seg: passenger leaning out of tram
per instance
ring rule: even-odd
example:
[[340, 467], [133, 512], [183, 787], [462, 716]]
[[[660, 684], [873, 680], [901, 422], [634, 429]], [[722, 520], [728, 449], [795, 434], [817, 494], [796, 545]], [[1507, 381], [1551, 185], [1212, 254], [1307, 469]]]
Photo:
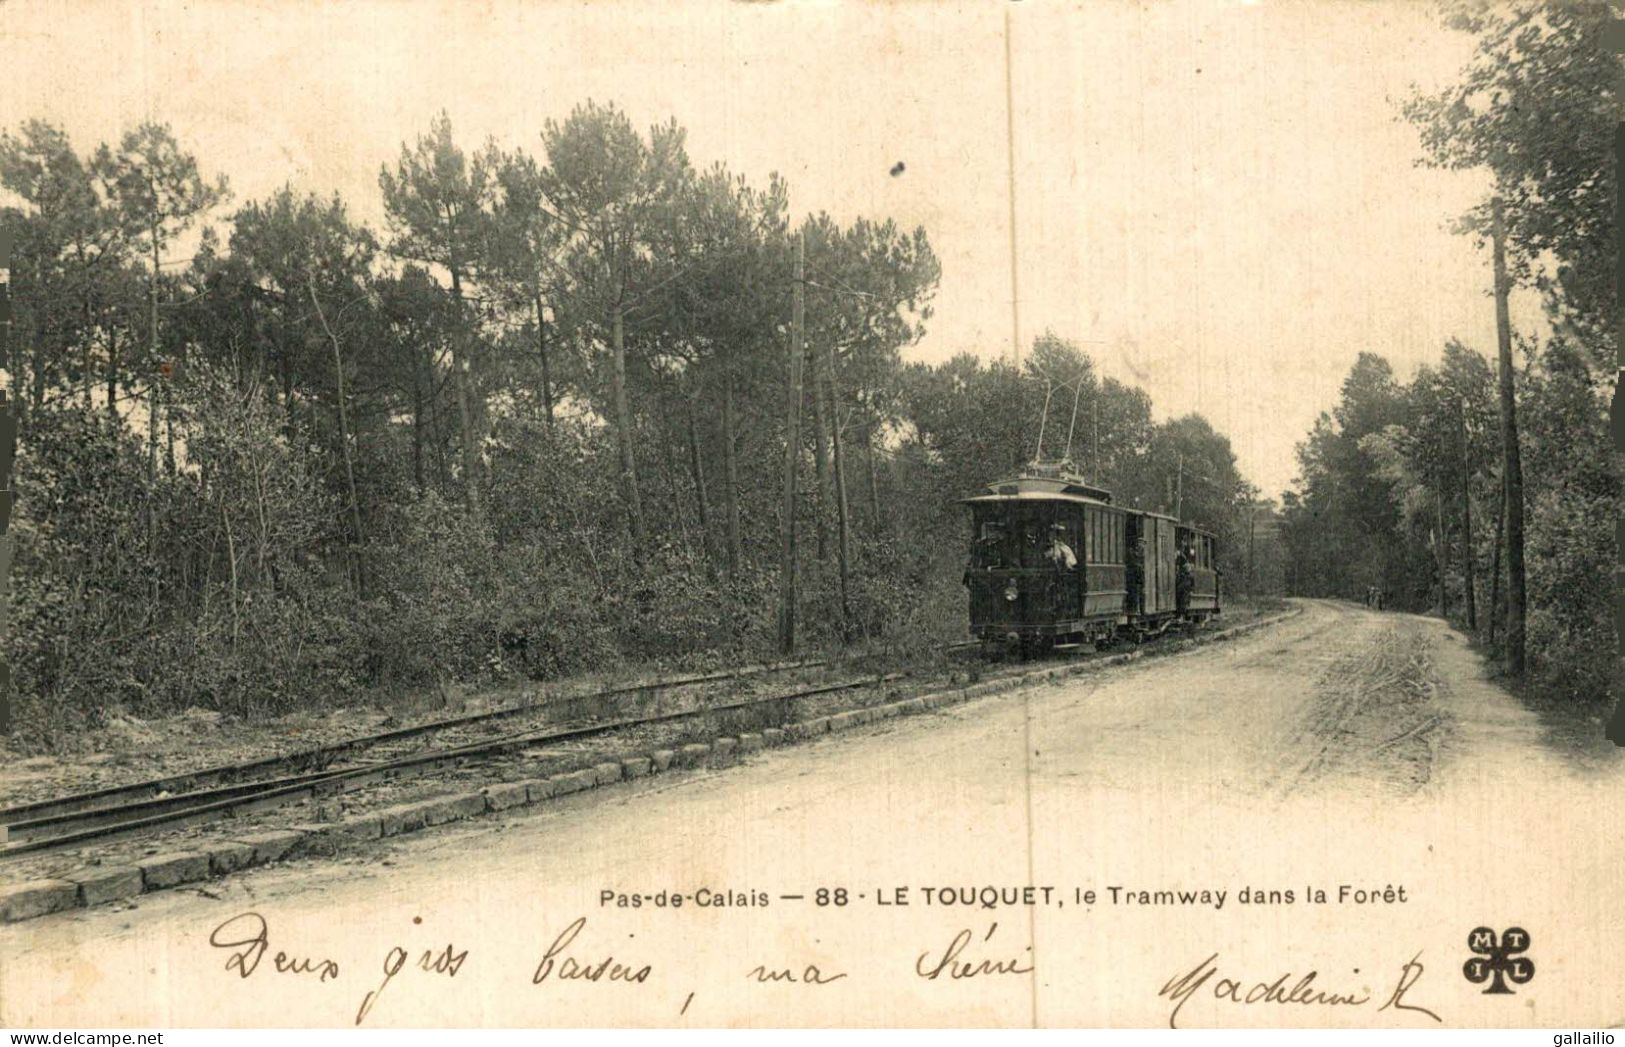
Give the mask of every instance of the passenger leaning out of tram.
[[1175, 565], [1176, 569], [1175, 590], [1177, 611], [1182, 614], [1188, 610], [1192, 590], [1194, 586], [1194, 548], [1185, 546], [1177, 551]]

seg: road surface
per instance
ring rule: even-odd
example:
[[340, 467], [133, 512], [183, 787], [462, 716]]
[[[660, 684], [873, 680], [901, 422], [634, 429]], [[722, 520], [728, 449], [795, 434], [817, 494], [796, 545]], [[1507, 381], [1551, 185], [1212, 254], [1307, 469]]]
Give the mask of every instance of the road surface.
[[[1625, 762], [1602, 750], [1577, 750], [1492, 683], [1464, 640], [1436, 620], [1309, 601], [1300, 616], [1242, 638], [758, 754], [739, 767], [629, 782], [505, 818], [399, 840], [354, 860], [263, 869], [195, 890], [151, 894], [133, 908], [82, 911], [0, 929], [0, 1026], [23, 1027], [554, 1025], [1114, 1025], [1593, 1026], [1625, 1021], [1625, 905], [1617, 888], [1625, 852]], [[1525, 929], [1536, 976], [1502, 995], [1465, 980], [1469, 931]], [[269, 948], [253, 964], [260, 920]]]

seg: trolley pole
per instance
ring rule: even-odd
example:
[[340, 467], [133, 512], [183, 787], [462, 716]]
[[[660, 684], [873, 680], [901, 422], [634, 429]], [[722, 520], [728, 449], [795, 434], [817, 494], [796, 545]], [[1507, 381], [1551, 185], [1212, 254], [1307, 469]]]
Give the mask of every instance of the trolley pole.
[[795, 621], [797, 596], [796, 577], [796, 542], [797, 476], [800, 452], [800, 415], [802, 396], [802, 371], [804, 351], [804, 297], [805, 267], [804, 234], [798, 232], [795, 242], [791, 334], [788, 352], [789, 366], [784, 493], [781, 526], [780, 645], [784, 655], [793, 654], [795, 646]]

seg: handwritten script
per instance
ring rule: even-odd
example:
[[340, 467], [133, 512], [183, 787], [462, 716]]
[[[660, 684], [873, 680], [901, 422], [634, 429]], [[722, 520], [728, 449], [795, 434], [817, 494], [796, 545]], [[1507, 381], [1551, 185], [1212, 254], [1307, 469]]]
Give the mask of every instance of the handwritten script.
[[[1176, 1028], [1180, 1012], [1190, 1000], [1205, 988], [1220, 1002], [1245, 1006], [1272, 1005], [1309, 1008], [1350, 1008], [1368, 1006], [1374, 998], [1365, 990], [1331, 987], [1321, 981], [1319, 971], [1313, 970], [1296, 977], [1290, 972], [1254, 980], [1243, 977], [1219, 976], [1219, 953], [1214, 953], [1187, 972], [1169, 979], [1157, 994], [1175, 1001], [1168, 1018], [1169, 1028]], [[1375, 1010], [1417, 1011], [1442, 1024], [1442, 1019], [1428, 1008], [1404, 1002], [1405, 994], [1413, 988], [1425, 970], [1418, 954], [1403, 966], [1397, 982], [1384, 1003]]]
[[[632, 992], [659, 1001], [669, 997], [678, 1016], [688, 1014], [702, 974], [688, 958], [661, 965], [660, 958], [637, 954], [620, 936], [595, 932], [584, 915], [555, 930], [544, 929], [530, 957], [488, 957], [454, 943], [391, 944], [370, 963], [331, 959], [327, 950], [281, 940], [261, 913], [247, 910], [219, 923], [207, 937], [226, 975], [237, 980], [305, 985], [326, 993], [350, 978], [359, 979], [352, 1001], [354, 1025], [363, 1025], [402, 990], [391, 990], [398, 980], [417, 983], [408, 996], [423, 992], [430, 983], [450, 984], [467, 971], [479, 978], [523, 979], [538, 991], [554, 985], [580, 986], [587, 992]], [[900, 948], [893, 956], [866, 950], [860, 967], [844, 963], [824, 949], [743, 956], [734, 974], [749, 992], [830, 992], [902, 978], [967, 995], [986, 983], [1031, 979], [1038, 966], [1030, 940], [993, 922], [985, 926], [960, 926], [911, 950]], [[1424, 973], [1420, 952], [1401, 966], [1385, 996], [1363, 985], [1337, 984], [1318, 970], [1271, 972], [1260, 977], [1229, 973], [1217, 952], [1168, 979], [1154, 995], [1171, 1002], [1167, 1023], [1177, 1029], [1182, 1012], [1193, 999], [1211, 999], [1219, 1005], [1290, 1008], [1298, 1025], [1309, 1009], [1370, 1008], [1374, 1012], [1412, 1012], [1442, 1022], [1437, 1013], [1409, 998]]]

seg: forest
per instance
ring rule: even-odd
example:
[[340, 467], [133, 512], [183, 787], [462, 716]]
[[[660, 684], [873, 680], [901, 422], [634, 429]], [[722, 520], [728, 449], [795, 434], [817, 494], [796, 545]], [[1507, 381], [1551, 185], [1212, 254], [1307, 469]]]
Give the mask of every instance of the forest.
[[[785, 473], [794, 464], [798, 648], [912, 652], [965, 633], [963, 498], [1039, 454], [1069, 457], [1120, 502], [1178, 513], [1219, 533], [1225, 590], [1359, 599], [1379, 591], [1389, 608], [1449, 616], [1542, 697], [1589, 705], [1609, 698], [1620, 651], [1611, 620], [1622, 481], [1606, 418], [1614, 368], [1614, 124], [1618, 61], [1606, 46], [1607, 4], [1524, 1], [1506, 8], [1448, 7], [1448, 24], [1478, 40], [1476, 56], [1452, 87], [1402, 103], [1429, 165], [1487, 173], [1492, 189], [1460, 222], [1461, 234], [1504, 247], [1506, 287], [1538, 292], [1544, 315], [1507, 333], [1507, 350], [1452, 342], [1415, 375], [1398, 376], [1378, 346], [1355, 346], [1341, 397], [1298, 446], [1299, 480], [1275, 504], [1241, 477], [1228, 439], [1198, 415], [1158, 419], [1147, 393], [1104, 376], [1078, 344], [1046, 331], [1013, 367], [993, 345], [934, 365], [907, 359], [929, 325], [941, 270], [927, 233], [877, 216], [792, 215], [784, 179], [754, 183], [717, 161], [694, 162], [675, 119], [642, 130], [616, 105], [585, 101], [512, 149], [460, 140], [443, 112], [382, 166], [370, 202], [288, 185], [260, 200], [239, 200], [164, 122], [141, 122], [110, 143], [73, 142], [62, 128], [34, 119], [0, 133], [0, 221], [12, 236], [7, 383], [17, 421], [7, 654], [13, 691], [8, 744], [26, 750], [70, 746], [115, 713], [148, 718], [195, 707], [244, 718], [629, 666], [713, 665], [779, 655]], [[379, 229], [353, 218], [352, 207], [386, 216]]]
[[[1459, 223], [1491, 253], [1500, 223], [1505, 286], [1537, 290], [1544, 311], [1539, 324], [1504, 325], [1504, 356], [1493, 347], [1448, 343], [1438, 362], [1403, 380], [1377, 350], [1362, 351], [1342, 386], [1340, 399], [1298, 446], [1299, 484], [1283, 498], [1281, 529], [1290, 592], [1353, 597], [1379, 589], [1392, 607], [1444, 615], [1459, 623], [1541, 699], [1596, 709], [1606, 705], [1618, 678], [1619, 650], [1613, 615], [1622, 499], [1620, 460], [1608, 426], [1616, 370], [1615, 203], [1618, 185], [1614, 146], [1620, 64], [1606, 40], [1611, 12], [1605, 3], [1525, 3], [1494, 12], [1467, 4], [1451, 9], [1449, 25], [1477, 38], [1475, 56], [1457, 84], [1436, 95], [1416, 93], [1402, 111], [1419, 130], [1428, 164], [1489, 173], [1491, 194]], [[1494, 309], [1487, 278], [1485, 310]]]
[[[1066, 454], [1126, 502], [1180, 512], [1221, 533], [1232, 590], [1251, 588], [1258, 573], [1241, 535], [1260, 505], [1224, 437], [1197, 415], [1155, 421], [1147, 394], [1101, 376], [1078, 346], [1046, 332], [1018, 367], [965, 354], [936, 366], [903, 360], [929, 321], [940, 270], [926, 232], [875, 218], [791, 217], [784, 180], [753, 184], [721, 164], [695, 165], [675, 120], [642, 131], [616, 106], [587, 102], [542, 128], [532, 151], [463, 144], [443, 113], [378, 173], [385, 228], [367, 228], [342, 198], [286, 187], [261, 200], [237, 201], [165, 123], [147, 122], [88, 149], [48, 122], [28, 121], [0, 137], [0, 218], [14, 233], [10, 375], [19, 416], [8, 654], [14, 685], [10, 744], [26, 749], [69, 746], [114, 713], [146, 718], [195, 707], [244, 718], [623, 666], [714, 664], [777, 655], [786, 462], [797, 465], [797, 648], [905, 652], [965, 634], [965, 513], [955, 502], [1033, 458], [1046, 402], [1052, 400], [1044, 454]], [[791, 426], [792, 352], [803, 376]], [[799, 285], [804, 346], [790, 337]]]

